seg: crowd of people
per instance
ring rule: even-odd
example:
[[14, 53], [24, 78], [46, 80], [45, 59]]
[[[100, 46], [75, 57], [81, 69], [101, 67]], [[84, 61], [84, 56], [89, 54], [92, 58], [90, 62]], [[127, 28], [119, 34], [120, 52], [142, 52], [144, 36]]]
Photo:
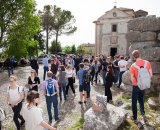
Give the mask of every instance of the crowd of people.
[[[75, 80], [78, 79], [79, 91], [80, 95], [78, 104], [87, 104], [87, 99], [91, 97], [90, 92], [91, 94], [91, 88], [97, 85], [102, 78], [104, 89], [104, 95], [107, 96], [107, 102], [112, 104], [112, 95], [111, 88], [113, 85], [119, 89], [121, 87], [122, 79], [122, 75], [130, 68], [131, 78], [133, 85], [132, 99], [132, 103], [133, 119], [137, 121], [137, 100], [139, 101], [142, 115], [145, 115], [143, 97], [143, 91], [140, 90], [137, 85], [138, 71], [132, 64], [131, 69], [130, 67], [131, 63], [131, 59], [129, 57], [125, 57], [121, 55], [116, 55], [113, 59], [111, 56], [105, 57], [107, 56], [100, 55], [96, 57], [92, 56], [82, 56], [78, 55], [78, 56], [69, 55], [58, 58], [54, 55], [52, 55], [51, 66], [49, 64], [49, 59], [46, 54], [43, 59], [43, 67], [44, 71], [43, 78], [43, 82], [40, 82], [40, 78], [38, 76], [38, 70], [39, 68], [37, 60], [35, 58], [31, 60], [31, 74], [28, 78], [28, 83], [29, 91], [26, 97], [27, 104], [22, 109], [22, 103], [24, 99], [24, 95], [23, 87], [17, 84], [17, 80], [16, 76], [11, 75], [9, 79], [10, 86], [9, 86], [7, 91], [8, 93], [7, 102], [11, 107], [14, 113], [13, 117], [17, 130], [20, 130], [21, 126], [25, 125], [26, 130], [40, 130], [44, 128], [55, 130], [52, 126], [52, 104], [54, 109], [54, 118], [56, 122], [60, 122], [58, 111], [58, 101], [62, 101], [63, 98], [66, 102], [69, 95], [68, 91], [70, 87], [73, 93], [73, 96], [76, 96], [76, 92], [74, 86]], [[49, 122], [45, 122], [43, 118], [42, 110], [38, 107], [39, 99], [39, 91], [42, 91], [45, 96]], [[133, 53], [134, 58], [137, 59], [135, 63], [139, 66], [144, 66], [145, 62], [143, 59], [140, 59], [139, 51], [135, 50]], [[147, 69], [152, 77], [152, 73], [150, 64], [147, 60]], [[20, 118], [21, 122], [18, 122]]]

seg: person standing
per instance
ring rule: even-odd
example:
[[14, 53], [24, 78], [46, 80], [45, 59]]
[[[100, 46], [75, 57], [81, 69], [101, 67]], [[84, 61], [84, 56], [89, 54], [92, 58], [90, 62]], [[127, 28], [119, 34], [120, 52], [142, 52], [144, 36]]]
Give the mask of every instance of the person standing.
[[62, 101], [62, 90], [63, 92], [64, 100], [66, 101], [67, 100], [66, 95], [66, 74], [64, 65], [61, 65], [59, 66], [60, 70], [58, 72], [56, 78], [57, 76], [59, 87], [59, 88], [60, 101]]
[[47, 77], [48, 79], [44, 81], [43, 82], [41, 85], [41, 89], [43, 92], [46, 98], [47, 109], [49, 118], [49, 124], [52, 124], [52, 116], [51, 107], [53, 104], [54, 110], [54, 117], [55, 121], [60, 121], [58, 115], [58, 102], [59, 90], [57, 81], [54, 79], [52, 79], [53, 73], [50, 71], [47, 72]]
[[91, 79], [90, 71], [90, 67], [88, 62], [84, 63], [84, 75], [83, 76], [84, 80], [84, 84], [86, 87], [87, 98], [90, 98], [90, 93], [91, 89], [90, 85]]
[[53, 77], [56, 81], [56, 75], [58, 70], [58, 66], [56, 64], [55, 60], [53, 58], [51, 61], [51, 67], [50, 71], [52, 71], [53, 75]]
[[125, 59], [124, 61], [124, 56], [122, 56], [121, 55], [120, 60], [118, 63], [119, 69], [120, 67], [119, 78], [119, 83], [117, 87], [120, 88], [120, 86], [122, 82], [122, 76], [124, 72], [128, 69], [128, 63]]
[[[83, 102], [83, 94], [84, 94], [84, 103], [86, 103], [86, 96], [87, 98], [86, 93], [86, 85], [84, 83], [84, 64], [82, 63], [80, 63], [79, 68], [80, 66], [80, 70], [77, 72], [77, 76], [79, 80], [79, 87], [80, 97], [80, 101], [77, 103], [82, 104]], [[83, 93], [83, 92], [84, 92], [84, 93]]]
[[107, 70], [108, 62], [107, 63], [105, 58], [103, 58], [102, 63], [102, 72], [103, 86], [107, 85], [106, 84], [106, 78], [105, 80]]
[[114, 74], [112, 66], [108, 66], [107, 69], [107, 74], [105, 78], [106, 82], [105, 87], [105, 96], [107, 96], [107, 102], [113, 101], [112, 100], [112, 93], [110, 88], [112, 87], [114, 80]]
[[73, 71], [75, 67], [75, 61], [73, 57], [71, 55], [70, 58], [70, 63], [72, 67]]
[[25, 120], [25, 129], [28, 130], [44, 130], [44, 128], [46, 128], [50, 130], [56, 130], [56, 128], [54, 128], [44, 121], [42, 113], [42, 109], [38, 107], [37, 106], [38, 102], [39, 104], [39, 93], [36, 91], [30, 91], [27, 95], [27, 103], [23, 109], [22, 110], [22, 114]]
[[115, 77], [114, 83], [117, 84], [118, 84], [119, 74], [119, 68], [118, 64], [119, 60], [119, 56], [115, 56], [115, 60], [113, 61], [113, 65], [114, 69]]
[[14, 66], [11, 61], [10, 58], [7, 58], [4, 63], [4, 65], [7, 69], [8, 71], [8, 75], [9, 77], [14, 74]]
[[31, 68], [35, 70], [38, 76], [38, 71], [39, 67], [38, 62], [34, 56], [33, 59], [32, 59], [30, 64]]
[[28, 79], [29, 91], [33, 90], [38, 91], [38, 87], [40, 83], [40, 80], [36, 73], [36, 72], [33, 68], [31, 71], [31, 77], [30, 75]]
[[80, 60], [78, 55], [75, 59], [75, 65], [76, 75], [79, 70], [79, 68]]
[[98, 76], [99, 73], [98, 68], [99, 64], [97, 60], [94, 61], [95, 74], [95, 84], [97, 84]]
[[16, 66], [16, 60], [14, 56], [12, 56], [10, 60], [13, 65], [14, 69]]
[[75, 96], [76, 96], [75, 91], [73, 84], [73, 78], [75, 78], [74, 73], [70, 64], [68, 64], [66, 68], [66, 76], [68, 80], [68, 83], [66, 87], [66, 96], [68, 96], [68, 90], [70, 85], [70, 89], [71, 88], [74, 95]]
[[45, 80], [47, 70], [48, 71], [49, 71], [49, 67], [48, 63], [49, 59], [47, 55], [45, 55], [43, 59], [43, 64], [44, 68], [43, 66], [44, 71], [43, 80]]
[[[20, 114], [22, 107], [22, 101], [24, 98], [24, 88], [18, 85], [17, 82], [17, 78], [14, 76], [10, 76], [9, 81], [10, 85], [7, 90], [7, 102], [10, 106], [12, 109], [14, 114], [13, 117], [14, 122], [16, 126], [17, 130], [20, 130], [21, 127], [25, 122], [24, 118]], [[21, 122], [20, 124], [19, 120], [20, 118]]]
[[137, 100], [138, 100], [140, 108], [141, 115], [142, 115], [144, 119], [145, 117], [144, 102], [143, 98], [144, 96], [144, 90], [140, 90], [139, 86], [138, 85], [138, 76], [139, 72], [137, 68], [136, 69], [135, 65], [139, 67], [140, 68], [142, 67], [147, 69], [150, 75], [151, 78], [153, 76], [152, 71], [151, 65], [149, 61], [144, 60], [141, 58], [140, 57], [140, 52], [138, 50], [134, 50], [132, 53], [132, 54], [135, 59], [136, 60], [134, 64], [131, 65], [130, 70], [131, 79], [133, 87], [131, 88], [133, 88], [132, 91], [132, 104], [133, 120], [136, 121], [137, 119]]
[[90, 71], [91, 79], [91, 83], [93, 87], [93, 82], [95, 74], [95, 62], [92, 62], [91, 66], [90, 67], [91, 73]]

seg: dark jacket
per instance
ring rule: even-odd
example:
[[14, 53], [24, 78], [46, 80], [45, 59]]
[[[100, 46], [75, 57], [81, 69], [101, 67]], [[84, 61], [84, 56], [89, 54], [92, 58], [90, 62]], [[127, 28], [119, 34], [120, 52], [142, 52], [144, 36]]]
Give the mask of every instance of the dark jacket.
[[4, 65], [7, 69], [12, 68], [14, 67], [11, 61], [10, 62], [10, 58], [7, 58], [4, 63]]
[[51, 66], [51, 70], [54, 75], [56, 75], [57, 74], [58, 68], [56, 64], [52, 63]]
[[106, 79], [106, 83], [105, 87], [112, 87], [114, 81], [114, 77], [111, 73], [107, 73]]
[[35, 69], [39, 69], [39, 67], [37, 61], [38, 60], [33, 59], [32, 61], [31, 59], [31, 64], [30, 62], [31, 68], [37, 70]]

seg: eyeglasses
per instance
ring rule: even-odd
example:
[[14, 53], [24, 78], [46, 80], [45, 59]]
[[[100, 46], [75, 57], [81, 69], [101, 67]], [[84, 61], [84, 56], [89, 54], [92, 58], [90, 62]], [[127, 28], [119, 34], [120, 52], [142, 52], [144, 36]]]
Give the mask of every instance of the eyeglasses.
[[33, 73], [35, 72], [30, 72]]

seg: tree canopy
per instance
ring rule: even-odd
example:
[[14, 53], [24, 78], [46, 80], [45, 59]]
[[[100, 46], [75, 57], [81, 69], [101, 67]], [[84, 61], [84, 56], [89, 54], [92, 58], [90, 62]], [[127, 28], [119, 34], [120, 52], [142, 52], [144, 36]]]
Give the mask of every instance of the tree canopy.
[[72, 50], [71, 46], [68, 45], [63, 48], [63, 52], [65, 52], [67, 54], [71, 54], [71, 50]]
[[[59, 41], [56, 45], [56, 41], [54, 39], [51, 43], [51, 47], [49, 49], [50, 53], [55, 54], [58, 52], [62, 52], [62, 50], [60, 42]], [[57, 50], [56, 51], [56, 49], [57, 49]]]
[[71, 49], [71, 53], [74, 54], [76, 53], [76, 49], [75, 45], [72, 45]]
[[81, 53], [81, 54], [85, 53], [85, 49], [83, 45], [79, 45], [77, 48], [77, 53]]
[[[14, 22], [14, 24], [10, 25], [10, 26], [7, 31], [7, 39], [4, 47], [7, 49], [7, 54], [10, 56], [14, 55], [18, 59], [23, 56], [26, 56], [32, 52], [34, 51], [32, 49], [32, 51], [28, 48], [33, 48], [38, 45], [38, 41], [33, 39], [35, 38], [34, 37], [40, 29], [40, 20], [39, 16], [38, 16], [34, 14], [35, 8], [35, 2], [32, 0], [25, 0], [25, 3], [21, 2], [21, 6], [22, 6], [21, 10], [19, 10], [19, 16]], [[17, 2], [19, 1], [14, 1]]]
[[[46, 32], [46, 53], [48, 53], [48, 40], [52, 34], [56, 36], [56, 45], [58, 41], [58, 36], [62, 35], [60, 34], [64, 34], [68, 35], [73, 33], [78, 29], [72, 25], [76, 22], [75, 21], [74, 17], [71, 12], [67, 10], [63, 10], [59, 7], [50, 5], [48, 5], [44, 7], [44, 11], [42, 13], [40, 10], [40, 12], [42, 19], [42, 26], [43, 28]], [[57, 52], [57, 49], [56, 50]]]

